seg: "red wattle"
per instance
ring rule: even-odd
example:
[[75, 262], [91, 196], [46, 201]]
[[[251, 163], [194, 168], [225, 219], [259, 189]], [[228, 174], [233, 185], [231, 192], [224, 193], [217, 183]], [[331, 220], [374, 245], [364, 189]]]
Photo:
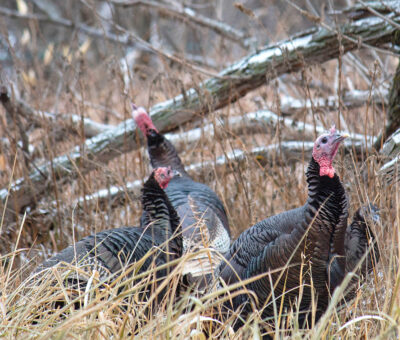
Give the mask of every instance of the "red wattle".
[[333, 178], [335, 173], [335, 171], [333, 167], [331, 166], [329, 167], [320, 167], [320, 176], [324, 176], [326, 175], [330, 177], [331, 178]]
[[335, 173], [335, 171], [332, 165], [332, 160], [325, 156], [322, 156], [318, 161], [318, 162], [320, 166], [320, 176], [328, 176], [331, 178], [333, 178]]

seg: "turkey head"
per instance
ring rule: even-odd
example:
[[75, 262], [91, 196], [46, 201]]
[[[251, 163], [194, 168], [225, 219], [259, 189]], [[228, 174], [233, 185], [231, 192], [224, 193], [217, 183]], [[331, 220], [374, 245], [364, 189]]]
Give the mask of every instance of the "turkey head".
[[171, 171], [171, 167], [160, 167], [154, 170], [154, 177], [161, 189], [166, 189], [171, 179], [177, 174], [179, 174], [175, 171]]
[[324, 176], [326, 175], [333, 179], [335, 171], [332, 165], [335, 156], [338, 150], [339, 145], [344, 139], [348, 137], [348, 134], [341, 134], [337, 132], [335, 126], [333, 125], [329, 132], [318, 137], [314, 144], [313, 151], [312, 155], [314, 159], [320, 166], [320, 176]]
[[158, 133], [158, 131], [154, 125], [151, 119], [143, 107], [138, 107], [134, 104], [132, 102], [132, 106], [133, 110], [132, 113], [133, 117], [136, 122], [137, 125], [144, 135], [147, 137], [153, 133], [151, 132], [155, 132]]

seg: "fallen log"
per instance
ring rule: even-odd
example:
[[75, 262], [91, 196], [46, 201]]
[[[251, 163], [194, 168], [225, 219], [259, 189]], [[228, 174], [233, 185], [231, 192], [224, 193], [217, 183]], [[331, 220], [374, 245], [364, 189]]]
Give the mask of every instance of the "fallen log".
[[[316, 98], [303, 100], [298, 99], [287, 96], [283, 96], [280, 100], [280, 110], [282, 114], [291, 114], [300, 112], [306, 109], [308, 110], [315, 109], [315, 110], [322, 109], [333, 111], [339, 109], [338, 96], [328, 96], [327, 98], [319, 97]], [[352, 108], [359, 107], [365, 105], [370, 100], [376, 104], [387, 104], [388, 92], [385, 88], [380, 89], [376, 89], [372, 91], [359, 90], [345, 91], [341, 99], [343, 107]]]

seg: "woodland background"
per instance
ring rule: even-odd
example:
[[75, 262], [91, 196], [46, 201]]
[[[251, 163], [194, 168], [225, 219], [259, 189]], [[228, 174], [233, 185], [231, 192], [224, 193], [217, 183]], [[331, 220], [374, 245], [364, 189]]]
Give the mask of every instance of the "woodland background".
[[[234, 239], [244, 230], [263, 218], [303, 204], [308, 196], [304, 172], [311, 154], [312, 142], [319, 133], [333, 124], [352, 135], [340, 153], [336, 166], [350, 197], [350, 216], [361, 205], [372, 202], [380, 206], [382, 222], [376, 233], [382, 256], [374, 276], [360, 289], [356, 300], [342, 311], [331, 310], [316, 330], [285, 333], [287, 325], [281, 324], [282, 336], [336, 336], [359, 338], [398, 337], [400, 268], [399, 264], [400, 212], [398, 153], [400, 149], [400, 77], [399, 73], [400, 9], [397, 1], [382, 1], [256, 0], [241, 1], [219, 0], [158, 1], [144, 0], [81, 0], [57, 2], [49, 0], [3, 0], [0, 7], [0, 191], [2, 218], [0, 228], [1, 269], [0, 336], [61, 337], [121, 337], [122, 323], [128, 333], [144, 337], [202, 337], [202, 322], [192, 323], [193, 316], [207, 315], [208, 298], [188, 318], [180, 317], [178, 311], [166, 311], [160, 315], [170, 321], [164, 323], [154, 318], [135, 330], [136, 316], [123, 317], [110, 307], [110, 301], [94, 300], [85, 311], [71, 311], [73, 317], [56, 321], [50, 316], [32, 327], [29, 322], [37, 308], [26, 303], [23, 293], [25, 279], [37, 264], [76, 240], [100, 230], [126, 225], [137, 225], [141, 211], [139, 198], [141, 182], [151, 173], [142, 137], [131, 119], [131, 101], [149, 110], [156, 124], [176, 145], [186, 166], [196, 179], [209, 185], [222, 199], [227, 210]], [[249, 326], [234, 336], [258, 335], [258, 329]], [[44, 288], [32, 294], [40, 301]]]

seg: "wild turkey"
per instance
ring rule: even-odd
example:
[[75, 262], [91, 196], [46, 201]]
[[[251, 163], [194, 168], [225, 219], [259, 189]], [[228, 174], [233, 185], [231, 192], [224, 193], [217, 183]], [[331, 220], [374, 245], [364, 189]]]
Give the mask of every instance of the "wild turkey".
[[[176, 210], [182, 222], [184, 251], [203, 248], [205, 245], [216, 250], [220, 253], [224, 253], [228, 251], [230, 244], [230, 236], [228, 220], [224, 206], [214, 191], [205, 185], [194, 181], [185, 170], [180, 158], [175, 148], [163, 135], [158, 132], [151, 119], [144, 109], [140, 107], [138, 108], [132, 103], [133, 111], [133, 116], [137, 125], [147, 139], [150, 162], [153, 167], [168, 166], [180, 172], [182, 176], [173, 178], [166, 190], [169, 199]], [[190, 272], [189, 277], [189, 282], [194, 281], [202, 281], [204, 273], [212, 272], [214, 264], [209, 262], [207, 255], [202, 255], [206, 257], [202, 260], [198, 258], [189, 263], [185, 272]], [[209, 242], [203, 242], [207, 236]], [[201, 228], [205, 224], [207, 228]], [[207, 235], [203, 235], [205, 231]]]
[[[380, 254], [376, 238], [371, 228], [372, 225], [377, 225], [380, 221], [379, 209], [374, 204], [369, 204], [358, 209], [354, 214], [352, 223], [347, 228], [345, 242], [346, 264], [346, 272], [356, 272], [360, 278], [364, 278], [373, 271], [375, 264], [380, 260]], [[357, 278], [353, 282], [358, 283]]]
[[[313, 302], [311, 286], [313, 287], [317, 304], [317, 319], [327, 307], [330, 295], [343, 278], [345, 273], [345, 258], [344, 239], [347, 225], [348, 207], [346, 193], [332, 165], [333, 160], [340, 144], [347, 136], [338, 134], [333, 126], [329, 133], [321, 135], [315, 141], [311, 160], [306, 173], [308, 185], [308, 199], [304, 206], [267, 218], [243, 232], [231, 246], [225, 261], [221, 262], [215, 277], [219, 277], [229, 285], [261, 274], [265, 276], [247, 284], [246, 288], [255, 293], [258, 301], [257, 307], [262, 310], [262, 317], [270, 317], [274, 315], [274, 304], [280, 306], [283, 298], [283, 305], [286, 309], [297, 303], [300, 310], [300, 323], [304, 322]], [[241, 316], [244, 320], [252, 312], [250, 295], [241, 294], [232, 298], [232, 305], [227, 304], [229, 308], [242, 308]], [[233, 327], [238, 329], [242, 323], [239, 319]], [[276, 301], [272, 302], [272, 286], [276, 287], [273, 291]], [[301, 284], [303, 294], [299, 294]]]
[[[152, 251], [150, 256], [146, 259], [137, 272], [138, 274], [149, 270], [153, 264], [158, 267], [180, 257], [182, 253], [182, 236], [179, 228], [180, 224], [179, 218], [164, 191], [174, 174], [170, 168], [161, 167], [154, 170], [144, 185], [142, 191], [142, 202], [143, 208], [146, 212], [146, 218], [140, 227], [124, 227], [103, 231], [87, 237], [66, 248], [39, 266], [35, 273], [39, 273], [48, 268], [65, 263], [76, 265], [80, 269], [79, 273], [71, 273], [66, 280], [68, 287], [76, 289], [84, 289], [92, 272], [96, 269], [99, 273], [99, 281], [110, 283], [113, 279], [124, 271], [128, 270], [128, 278], [135, 271], [129, 270], [129, 266], [142, 259], [148, 252]], [[156, 277], [160, 280], [165, 277], [171, 269], [165, 268], [157, 271]], [[164, 290], [158, 298], [163, 298]], [[89, 274], [83, 276], [82, 271]]]

